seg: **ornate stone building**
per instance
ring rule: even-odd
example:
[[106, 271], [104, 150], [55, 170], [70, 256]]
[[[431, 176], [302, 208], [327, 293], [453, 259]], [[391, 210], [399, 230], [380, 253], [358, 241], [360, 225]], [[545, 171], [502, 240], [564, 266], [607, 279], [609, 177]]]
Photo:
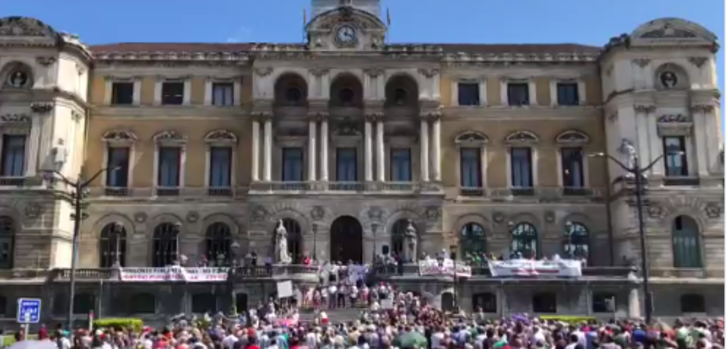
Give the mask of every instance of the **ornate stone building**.
[[[305, 255], [321, 259], [370, 261], [374, 253], [401, 253], [402, 235], [409, 223], [416, 229], [421, 254], [451, 249], [462, 259], [477, 252], [508, 255], [512, 250], [530, 256], [575, 255], [588, 261], [582, 277], [576, 280], [494, 278], [482, 272], [455, 284], [450, 278], [396, 277], [395, 282], [446, 303], [455, 285], [463, 307], [484, 306], [489, 313], [573, 313], [610, 316], [602, 300], [615, 296], [619, 316], [640, 314], [640, 279], [627, 278], [627, 266], [641, 258], [631, 180], [616, 163], [590, 154], [606, 153], [627, 164], [635, 155], [644, 166], [658, 160], [647, 172], [645, 219], [656, 316], [672, 316], [688, 313], [723, 314], [723, 156], [715, 55], [719, 47], [715, 35], [696, 23], [674, 18], [654, 19], [600, 47], [566, 44], [517, 45], [389, 43], [377, 0], [359, 1], [353, 4], [313, 0], [313, 18], [306, 25], [308, 42], [299, 44], [237, 44], [133, 43], [90, 46], [35, 19], [11, 17], [0, 20], [0, 127], [2, 163], [0, 181], [0, 318], [14, 318], [16, 297], [43, 296], [46, 317], [62, 317], [67, 300], [73, 230], [72, 209], [66, 197], [73, 192], [61, 179], [86, 180], [99, 173], [89, 186], [79, 240], [77, 312], [93, 309], [101, 316], [135, 313], [159, 314], [229, 306], [224, 283], [121, 283], [109, 269], [116, 262], [125, 267], [164, 267], [184, 255], [192, 265], [205, 258], [213, 263], [254, 252], [262, 256], [272, 255], [274, 227], [281, 220], [287, 229], [290, 253], [297, 260]], [[274, 290], [275, 276], [241, 277], [233, 281], [238, 309]], [[289, 268], [284, 272], [300, 282], [315, 282], [316, 278]]]

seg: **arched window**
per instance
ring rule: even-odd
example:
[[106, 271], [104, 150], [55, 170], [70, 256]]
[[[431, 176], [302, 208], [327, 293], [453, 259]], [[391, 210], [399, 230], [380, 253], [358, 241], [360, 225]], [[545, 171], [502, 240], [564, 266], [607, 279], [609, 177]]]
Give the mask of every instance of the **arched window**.
[[210, 265], [221, 266], [230, 264], [231, 250], [231, 229], [226, 223], [217, 222], [208, 226], [206, 233], [206, 257]]
[[[288, 252], [294, 264], [300, 263], [302, 259], [303, 248], [302, 243], [302, 231], [300, 226], [296, 220], [288, 218], [283, 218], [283, 225], [287, 232], [287, 238]], [[273, 240], [275, 237], [275, 233], [273, 230]], [[276, 229], [277, 227], [273, 228]]]
[[671, 229], [673, 241], [673, 249], [674, 267], [679, 268], [702, 268], [702, 263], [700, 249], [698, 225], [693, 218], [686, 216], [678, 216], [673, 220]]
[[574, 259], [586, 259], [589, 255], [589, 233], [585, 225], [575, 222], [567, 222], [565, 235], [563, 243], [563, 258]]
[[545, 292], [543, 293], [538, 293], [533, 296], [532, 302], [533, 312], [538, 313], [557, 313], [557, 296], [553, 293]]
[[95, 309], [95, 295], [87, 293], [81, 293], [83, 294], [78, 294], [74, 296], [73, 314], [88, 314]]
[[520, 223], [512, 227], [511, 231], [512, 235], [511, 251], [514, 253], [520, 253], [524, 259], [538, 256], [538, 235], [537, 231], [533, 225], [529, 223]]
[[123, 225], [116, 223], [110, 223], [103, 227], [100, 236], [99, 246], [100, 260], [100, 268], [110, 268], [115, 266], [118, 261], [118, 266], [125, 267], [126, 245], [126, 231]]
[[152, 267], [167, 267], [177, 262], [178, 254], [178, 238], [180, 227], [179, 225], [171, 223], [162, 223], [155, 228], [153, 238], [153, 250]]
[[276, 80], [274, 88], [275, 92], [275, 104], [282, 106], [300, 106], [306, 103], [308, 93], [307, 82], [303, 77], [295, 73], [284, 73]]
[[0, 269], [13, 269], [13, 263], [14, 239], [15, 237], [15, 224], [12, 218], [5, 216], [0, 216]]
[[682, 313], [705, 313], [706, 311], [705, 300], [703, 296], [698, 294], [685, 294], [680, 297], [680, 304]]
[[478, 311], [480, 307], [484, 313], [497, 313], [497, 302], [496, 295], [492, 293], [486, 293], [478, 293], [473, 295], [473, 311]]
[[130, 302], [131, 306], [131, 314], [154, 314], [156, 311], [156, 302], [154, 294], [144, 293], [138, 293], [140, 294], [135, 294], [130, 298], [134, 301]]
[[482, 253], [486, 253], [486, 238], [484, 229], [480, 224], [474, 223], [466, 223], [461, 229], [460, 234], [460, 239], [459, 243], [461, 252], [461, 256], [464, 260], [473, 261], [477, 256], [481, 257]]
[[208, 293], [201, 294], [196, 294], [192, 296], [192, 312], [199, 314], [207, 313], [212, 314], [216, 313], [217, 309], [217, 300], [214, 294]]
[[396, 221], [392, 227], [391, 242], [391, 253], [397, 256], [403, 256], [405, 248], [405, 233], [409, 223], [414, 224], [408, 219], [401, 219]]

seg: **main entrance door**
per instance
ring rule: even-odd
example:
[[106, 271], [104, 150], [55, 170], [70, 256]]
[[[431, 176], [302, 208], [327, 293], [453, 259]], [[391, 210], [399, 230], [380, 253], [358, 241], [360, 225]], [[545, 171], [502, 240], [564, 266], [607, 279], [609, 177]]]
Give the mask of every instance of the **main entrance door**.
[[358, 220], [349, 216], [344, 216], [336, 219], [331, 226], [330, 256], [332, 261], [339, 261], [346, 264], [349, 261], [362, 262], [363, 256], [363, 249], [362, 245], [363, 231], [362, 227]]

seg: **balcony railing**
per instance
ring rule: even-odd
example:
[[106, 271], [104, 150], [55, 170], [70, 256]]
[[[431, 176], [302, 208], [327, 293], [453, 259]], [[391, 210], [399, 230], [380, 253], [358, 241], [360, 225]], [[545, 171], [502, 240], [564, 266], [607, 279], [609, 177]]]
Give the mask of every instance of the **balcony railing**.
[[[235, 267], [233, 275], [236, 281], [243, 281], [250, 278], [272, 278], [277, 276], [294, 278], [299, 277], [317, 277], [319, 270], [318, 266], [300, 265], [274, 265], [272, 266], [241, 266]], [[78, 281], [122, 281], [121, 275], [121, 269], [107, 268], [80, 268], [75, 270], [75, 279]], [[55, 269], [43, 275], [50, 276], [50, 281], [70, 281], [71, 269]], [[150, 275], [163, 275], [168, 268], [128, 268], [137, 270], [141, 269]], [[157, 281], [153, 279], [139, 279], [145, 282], [166, 282], [161, 280]], [[226, 280], [215, 279], [207, 282], [223, 282]], [[205, 268], [208, 270], [220, 270], [217, 268]], [[190, 268], [190, 270], [196, 269], [197, 271], [203, 268]], [[184, 281], [175, 279], [175, 281]]]
[[0, 177], [0, 186], [4, 186], [21, 187], [25, 185], [25, 183], [26, 177], [6, 176], [2, 176], [4, 177]]
[[668, 176], [663, 178], [663, 186], [700, 186], [700, 178], [696, 177], [683, 176], [683, 177]]
[[[582, 277], [622, 278], [627, 278], [634, 270], [630, 267], [612, 267], [608, 266], [598, 267], [589, 266], [582, 268]], [[403, 265], [384, 265], [373, 267], [370, 272], [378, 277], [414, 276], [419, 274], [419, 266], [415, 264], [405, 264]], [[471, 266], [472, 279], [482, 278], [493, 278], [488, 266]]]
[[183, 187], [159, 187], [155, 188], [143, 187], [92, 187], [90, 197], [120, 198], [139, 198], [176, 199], [180, 197], [191, 198], [232, 198], [244, 191], [239, 188], [227, 187], [199, 187], [195, 188]]
[[285, 182], [275, 181], [273, 182], [255, 182], [250, 185], [250, 191], [261, 193], [267, 192], [282, 193], [327, 192], [371, 192], [394, 193], [438, 192], [442, 190], [442, 184], [434, 182], [421, 183], [419, 182], [325, 182], [321, 181], [315, 182]]
[[525, 199], [530, 198], [543, 201], [554, 200], [600, 199], [604, 197], [604, 190], [601, 188], [583, 188], [561, 187], [541, 187], [523, 188], [519, 187], [517, 188], [460, 188], [461, 196], [486, 196], [487, 198], [503, 200], [504, 199]]

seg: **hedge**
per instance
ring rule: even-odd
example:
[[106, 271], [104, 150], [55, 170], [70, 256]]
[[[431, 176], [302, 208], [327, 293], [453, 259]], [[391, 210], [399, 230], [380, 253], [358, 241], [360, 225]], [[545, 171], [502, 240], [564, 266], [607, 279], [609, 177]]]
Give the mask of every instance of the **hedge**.
[[143, 322], [141, 319], [133, 318], [106, 318], [94, 320], [94, 328], [108, 328], [121, 329], [132, 328], [136, 332], [140, 332], [143, 327]]
[[544, 316], [539, 316], [540, 319], [545, 320], [551, 320], [564, 322], [570, 324], [575, 324], [586, 323], [597, 319], [595, 317], [581, 316], [554, 315], [548, 316]]

